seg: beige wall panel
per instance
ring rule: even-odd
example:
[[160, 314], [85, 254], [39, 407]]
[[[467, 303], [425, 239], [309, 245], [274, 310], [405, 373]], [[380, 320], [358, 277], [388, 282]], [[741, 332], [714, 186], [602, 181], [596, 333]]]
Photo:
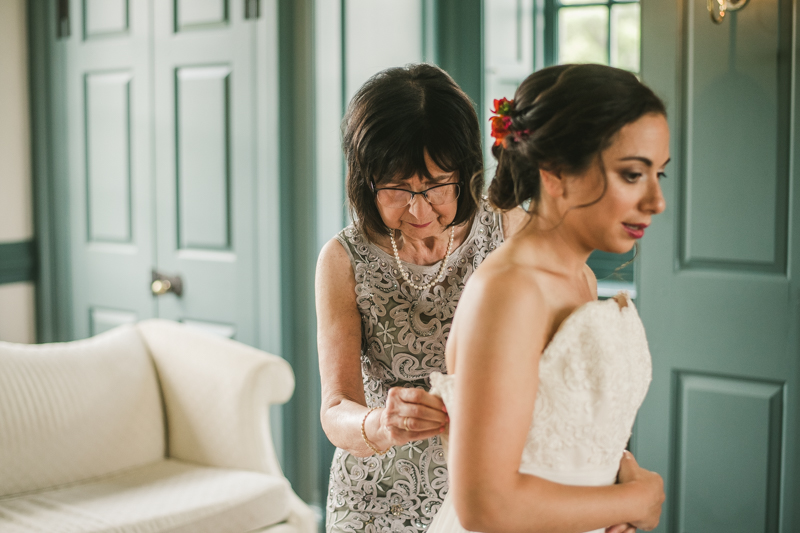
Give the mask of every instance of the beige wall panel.
[[23, 343], [35, 343], [35, 292], [33, 283], [25, 282], [0, 285], [0, 341]]
[[33, 238], [31, 187], [30, 146], [25, 8], [25, 0], [0, 0], [0, 118], [0, 171], [0, 242], [19, 241]]

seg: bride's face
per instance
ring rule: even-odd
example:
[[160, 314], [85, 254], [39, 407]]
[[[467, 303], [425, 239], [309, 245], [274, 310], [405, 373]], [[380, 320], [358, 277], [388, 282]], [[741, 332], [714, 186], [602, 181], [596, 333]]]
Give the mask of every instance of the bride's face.
[[[624, 253], [630, 250], [636, 241], [644, 236], [645, 228], [650, 225], [653, 216], [663, 212], [666, 205], [662, 192], [660, 182], [669, 159], [669, 129], [665, 116], [658, 114], [649, 114], [625, 126], [617, 133], [611, 146], [602, 152], [599, 158], [586, 172], [576, 176], [564, 176], [568, 202], [574, 208], [567, 211], [563, 222], [572, 227], [581, 242], [588, 248], [615, 253]], [[582, 207], [598, 199], [597, 203]]]

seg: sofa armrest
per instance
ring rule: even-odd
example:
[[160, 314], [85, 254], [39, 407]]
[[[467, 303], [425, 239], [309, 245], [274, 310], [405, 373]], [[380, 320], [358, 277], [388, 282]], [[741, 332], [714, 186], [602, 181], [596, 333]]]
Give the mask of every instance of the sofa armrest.
[[273, 444], [269, 420], [269, 405], [286, 403], [294, 389], [294, 376], [290, 365], [281, 358], [232, 340], [221, 338], [174, 322], [156, 319], [140, 322], [137, 327], [155, 362], [162, 391], [165, 413], [168, 457], [210, 466], [253, 470], [283, 477]]

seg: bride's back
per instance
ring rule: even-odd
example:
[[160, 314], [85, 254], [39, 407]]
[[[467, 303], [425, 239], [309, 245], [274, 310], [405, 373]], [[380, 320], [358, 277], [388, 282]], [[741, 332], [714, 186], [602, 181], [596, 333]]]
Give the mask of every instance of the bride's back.
[[[441, 513], [455, 513], [466, 528], [482, 531], [588, 531], [626, 521], [647, 529], [657, 524], [664, 487], [658, 474], [631, 469], [646, 482], [638, 485], [620, 469], [622, 484], [612, 488], [635, 417], [650, 382], [651, 362], [642, 324], [628, 296], [597, 302], [596, 281], [585, 262], [594, 249], [620, 254], [631, 249], [654, 217], [665, 209], [659, 182], [669, 158], [669, 134], [663, 103], [630, 73], [596, 65], [552, 67], [531, 75], [518, 89], [514, 101], [496, 101], [492, 123], [498, 167], [488, 193], [491, 204], [503, 211], [528, 203], [530, 220], [476, 270], [461, 296], [445, 352], [449, 376], [431, 377], [450, 412], [450, 457], [451, 493]], [[441, 528], [438, 516], [432, 533], [464, 531], [455, 526]], [[566, 485], [608, 485], [601, 489], [571, 490]]]

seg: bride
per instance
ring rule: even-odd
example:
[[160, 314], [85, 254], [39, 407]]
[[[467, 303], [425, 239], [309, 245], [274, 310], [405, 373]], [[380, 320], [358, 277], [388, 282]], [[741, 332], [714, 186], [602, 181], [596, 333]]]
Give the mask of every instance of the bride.
[[498, 168], [488, 196], [493, 206], [505, 211], [529, 202], [530, 221], [482, 264], [466, 287], [458, 307], [446, 351], [448, 374], [432, 377], [435, 392], [443, 398], [451, 421], [446, 440], [451, 489], [430, 529], [431, 533], [474, 531], [497, 533], [531, 532], [566, 533], [649, 530], [657, 526], [664, 498], [662, 478], [640, 467], [625, 449], [638, 408], [645, 396], [651, 377], [651, 362], [644, 331], [632, 301], [625, 293], [604, 301], [597, 300], [596, 279], [586, 263], [592, 250], [627, 253], [666, 204], [659, 183], [669, 159], [669, 134], [663, 102], [629, 72], [597, 65], [571, 65], [546, 68], [529, 76], [517, 90], [514, 101], [496, 100], [492, 127]]

